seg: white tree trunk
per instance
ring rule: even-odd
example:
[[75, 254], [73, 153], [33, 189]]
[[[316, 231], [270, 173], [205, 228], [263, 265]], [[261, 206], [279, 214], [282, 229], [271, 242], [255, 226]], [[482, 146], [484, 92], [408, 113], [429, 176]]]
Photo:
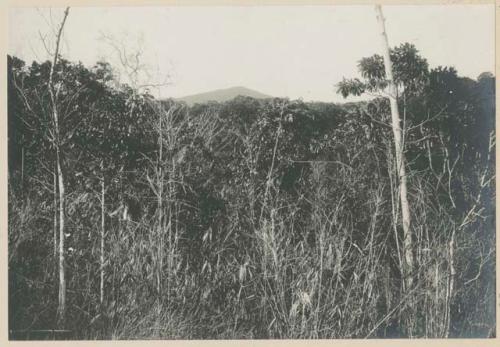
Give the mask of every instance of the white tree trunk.
[[61, 163], [60, 142], [60, 136], [59, 117], [57, 107], [56, 95], [53, 80], [55, 68], [58, 60], [59, 50], [62, 33], [69, 11], [69, 6], [64, 10], [64, 15], [56, 36], [56, 43], [53, 60], [50, 71], [49, 77], [48, 86], [52, 109], [52, 113], [54, 125], [56, 156], [56, 161], [58, 181], [59, 191], [59, 288], [58, 299], [57, 320], [57, 324], [60, 329], [64, 329], [66, 312], [66, 291], [64, 243], [65, 239], [64, 227], [65, 221], [65, 191], [63, 171]]
[[59, 289], [57, 319], [59, 328], [64, 329], [66, 306], [66, 291], [65, 268], [65, 255], [64, 251], [65, 247], [64, 245], [65, 237], [64, 229], [65, 221], [65, 194], [64, 179], [61, 167], [61, 161], [59, 152], [59, 148], [57, 151], [57, 167], [59, 187]]
[[393, 135], [394, 133], [394, 143], [396, 155], [397, 175], [399, 179], [399, 187], [402, 215], [404, 238], [404, 247], [403, 251], [404, 255], [406, 268], [403, 272], [405, 279], [406, 289], [409, 290], [412, 286], [413, 263], [412, 242], [410, 227], [410, 209], [407, 197], [407, 180], [405, 166], [404, 150], [402, 140], [402, 130], [400, 124], [400, 118], [397, 100], [397, 90], [394, 82], [392, 70], [392, 63], [390, 57], [389, 45], [385, 28], [385, 22], [380, 4], [375, 6], [377, 18], [380, 28], [380, 33], [383, 50], [383, 58], [385, 67], [386, 77], [388, 84], [388, 97], [390, 101]]
[[105, 230], [105, 186], [104, 175], [102, 179], [101, 194], [101, 229], [100, 252], [100, 302], [102, 307], [104, 301], [104, 278], [105, 274], [104, 269], [104, 252]]
[[54, 249], [53, 251], [54, 265], [57, 269], [57, 262], [56, 264], [57, 254], [57, 220], [58, 216], [57, 197], [57, 170], [54, 166], [53, 179], [53, 207], [54, 211], [53, 222], [53, 244]]
[[[25, 144], [23, 144], [21, 150], [21, 190], [24, 194], [24, 160], [25, 162], [24, 145]], [[24, 134], [23, 136], [23, 143], [24, 143]]]
[[164, 237], [163, 216], [163, 168], [162, 170], [163, 162], [163, 131], [162, 126], [163, 108], [159, 112], [159, 147], [158, 170], [158, 216], [159, 240], [159, 248], [157, 276], [157, 291], [159, 295], [162, 290], [162, 280], [163, 258]]

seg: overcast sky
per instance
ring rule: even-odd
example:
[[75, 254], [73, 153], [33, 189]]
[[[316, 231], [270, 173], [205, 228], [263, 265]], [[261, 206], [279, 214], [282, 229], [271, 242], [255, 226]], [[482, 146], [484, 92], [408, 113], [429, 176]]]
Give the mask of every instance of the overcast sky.
[[[66, 24], [62, 54], [65, 58], [92, 66], [98, 59], [106, 59], [117, 67], [118, 61], [109, 44], [100, 39], [103, 33], [125, 42], [131, 53], [140, 45], [144, 53], [142, 59], [150, 71], [158, 71], [155, 76], [169, 76], [170, 84], [160, 89], [160, 97], [178, 97], [233, 86], [244, 86], [274, 96], [284, 96], [307, 100], [342, 101], [341, 97], [335, 93], [335, 84], [345, 77], [357, 77], [357, 61], [362, 57], [380, 52], [380, 40], [373, 6], [328, 6], [202, 7], [114, 7], [72, 7]], [[439, 65], [455, 66], [460, 75], [476, 78], [483, 71], [494, 71], [494, 5], [452, 5], [446, 6], [384, 6], [384, 11], [390, 46], [406, 42], [413, 43], [433, 68]], [[51, 21], [57, 25], [62, 15], [62, 9], [15, 8], [10, 10], [9, 33], [9, 53], [28, 61], [46, 59], [47, 55], [40, 38], [50, 32], [49, 25]], [[165, 80], [155, 77], [153, 83]]]

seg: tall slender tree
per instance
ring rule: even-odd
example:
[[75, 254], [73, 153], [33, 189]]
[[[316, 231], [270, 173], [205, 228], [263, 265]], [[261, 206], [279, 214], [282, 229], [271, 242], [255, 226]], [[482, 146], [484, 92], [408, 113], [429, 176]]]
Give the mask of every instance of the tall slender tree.
[[397, 88], [393, 76], [392, 65], [387, 35], [385, 27], [385, 21], [382, 10], [380, 5], [376, 5], [375, 8], [377, 19], [379, 25], [385, 71], [387, 86], [387, 96], [390, 102], [391, 115], [397, 170], [397, 175], [399, 182], [399, 188], [404, 237], [404, 247], [403, 251], [405, 260], [406, 270], [404, 274], [407, 291], [412, 287], [412, 276], [414, 264], [412, 249], [412, 241], [410, 225], [410, 208], [407, 196], [407, 179], [405, 166], [404, 145], [401, 126], [401, 121], [399, 113], [397, 97]]
[[59, 290], [58, 297], [57, 324], [60, 328], [64, 327], [66, 311], [66, 290], [64, 242], [65, 240], [65, 233], [64, 229], [65, 223], [65, 191], [64, 176], [62, 166], [61, 149], [60, 122], [58, 110], [57, 96], [58, 92], [55, 87], [54, 80], [54, 74], [56, 66], [58, 62], [59, 52], [61, 39], [65, 23], [69, 13], [69, 7], [67, 7], [64, 12], [63, 18], [56, 34], [56, 44], [52, 64], [50, 70], [48, 85], [54, 128], [54, 144], [56, 155], [57, 176], [59, 192]]

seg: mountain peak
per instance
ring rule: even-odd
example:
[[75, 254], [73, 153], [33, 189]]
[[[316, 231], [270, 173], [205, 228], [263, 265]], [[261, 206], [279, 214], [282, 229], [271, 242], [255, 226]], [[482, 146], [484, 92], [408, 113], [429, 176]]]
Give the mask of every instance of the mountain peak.
[[202, 103], [211, 101], [222, 102], [228, 101], [233, 99], [239, 96], [246, 96], [258, 99], [262, 99], [271, 98], [270, 96], [248, 88], [243, 86], [236, 86], [228, 88], [215, 90], [197, 94], [186, 96], [177, 99], [185, 102], [189, 105], [192, 105], [196, 103]]

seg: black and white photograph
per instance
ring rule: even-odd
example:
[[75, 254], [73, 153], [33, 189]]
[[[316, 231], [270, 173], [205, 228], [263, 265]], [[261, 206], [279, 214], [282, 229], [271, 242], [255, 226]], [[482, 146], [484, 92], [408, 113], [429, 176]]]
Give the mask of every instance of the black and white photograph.
[[9, 340], [202, 340], [479, 339], [494, 342], [497, 326], [496, 249], [495, 2], [440, 4], [283, 4], [260, 2], [240, 4], [166, 3], [120, 6], [68, 2], [62, 5], [7, 6], [6, 100], [8, 228], [6, 302]]

